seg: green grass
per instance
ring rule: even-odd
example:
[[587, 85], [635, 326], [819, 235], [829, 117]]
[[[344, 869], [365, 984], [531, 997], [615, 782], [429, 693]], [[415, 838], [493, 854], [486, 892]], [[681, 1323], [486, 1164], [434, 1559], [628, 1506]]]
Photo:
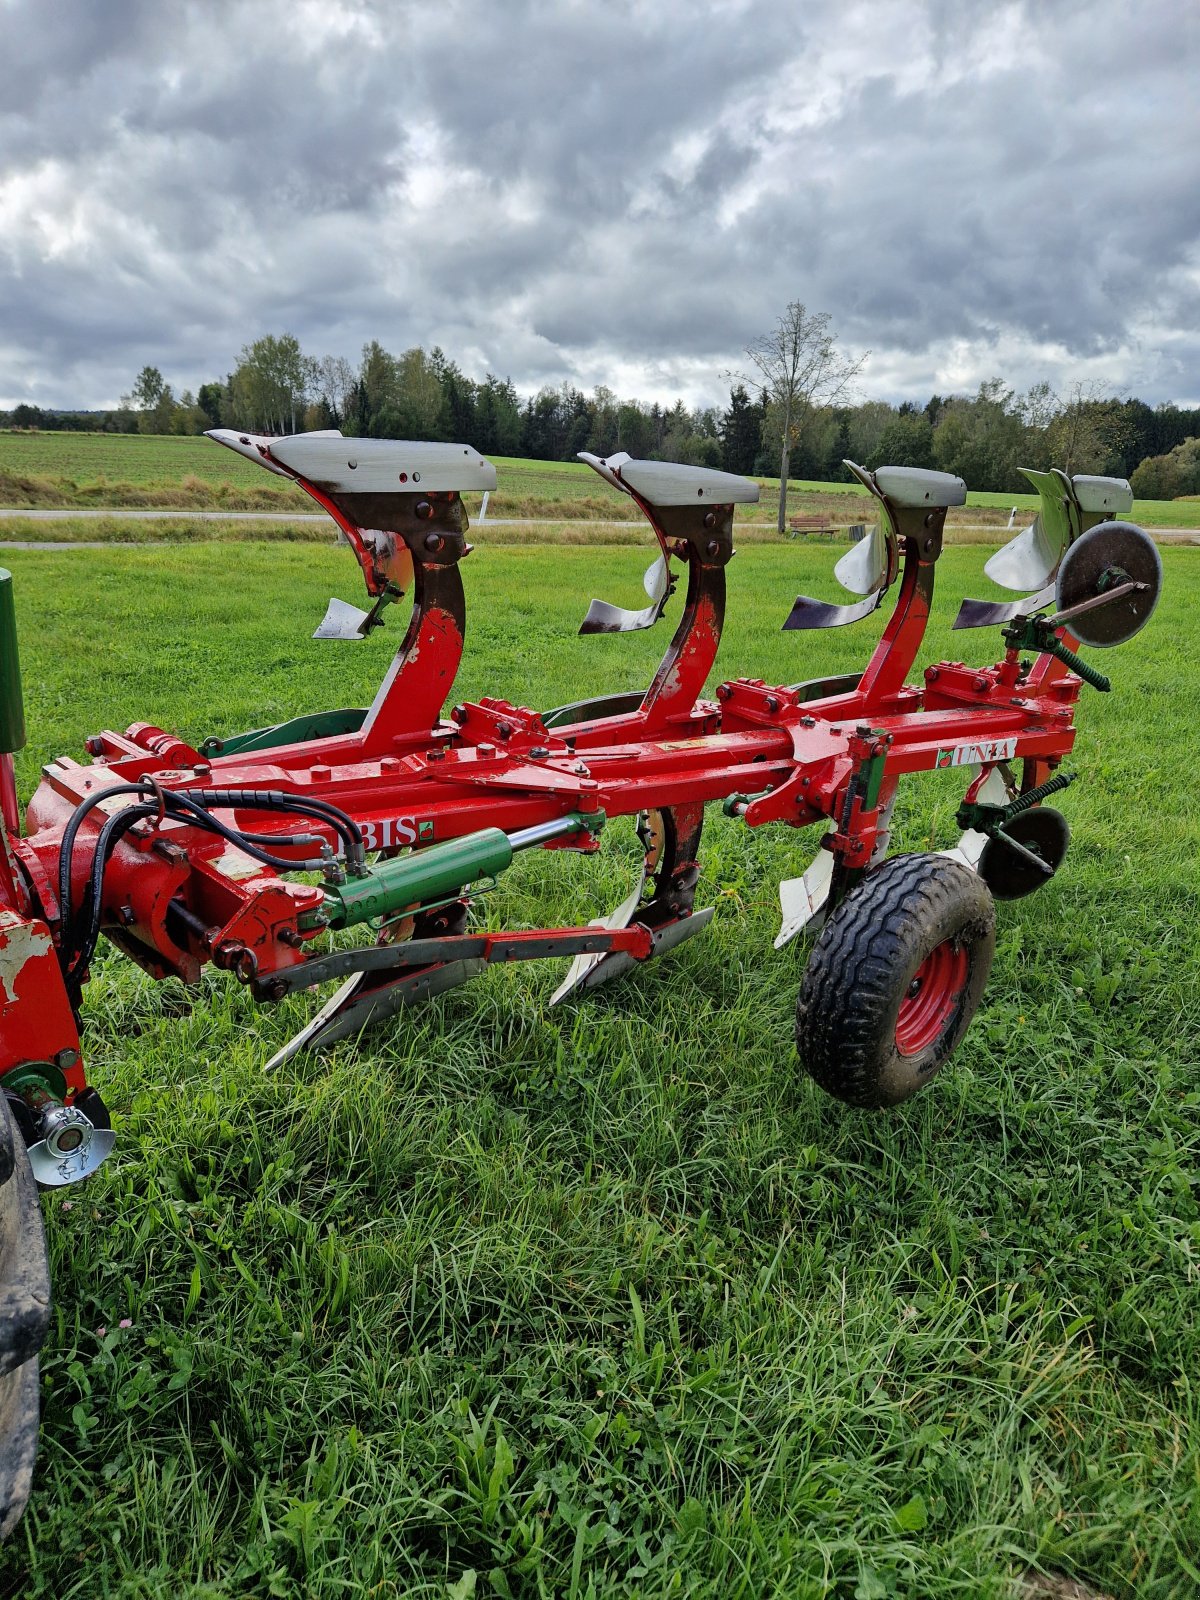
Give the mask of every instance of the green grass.
[[[719, 908], [708, 933], [617, 987], [549, 1012], [558, 964], [506, 968], [331, 1053], [264, 1076], [261, 1065], [310, 1012], [312, 998], [260, 1011], [234, 981], [210, 972], [197, 993], [149, 981], [110, 951], [98, 962], [85, 1004], [87, 1060], [119, 1127], [119, 1151], [89, 1186], [46, 1199], [56, 1311], [45, 1353], [43, 1448], [30, 1513], [0, 1557], [0, 1594], [25, 1597], [749, 1596], [1000, 1600], [1030, 1566], [1079, 1575], [1123, 1600], [1180, 1600], [1200, 1587], [1200, 1009], [1194, 703], [1200, 683], [1200, 567], [1189, 552], [1165, 552], [1165, 598], [1150, 629], [1104, 661], [1117, 691], [1082, 701], [1067, 865], [1038, 897], [1000, 908], [997, 960], [983, 1007], [954, 1064], [930, 1090], [886, 1117], [850, 1111], [826, 1098], [796, 1070], [790, 1023], [804, 949], [773, 953], [776, 884], [807, 861], [812, 839], [710, 818], [698, 901]], [[331, 591], [357, 596], [346, 551], [248, 544], [169, 550], [13, 553], [31, 740], [18, 774], [27, 794], [42, 762], [101, 726], [148, 719], [198, 738], [325, 705], [366, 703], [398, 634], [340, 647], [307, 638]], [[471, 615], [458, 695], [500, 694], [536, 707], [645, 680], [666, 634], [576, 639], [589, 596], [634, 603], [642, 562], [619, 547], [499, 549], [482, 542], [464, 570]], [[833, 594], [829, 551], [763, 544], [735, 560], [721, 670], [785, 682], [862, 662], [878, 624], [813, 636], [778, 631], [796, 591]], [[629, 826], [614, 822], [600, 858], [521, 857], [488, 913], [529, 926], [596, 914], [625, 893], [635, 857]], [[949, 551], [927, 654], [990, 659], [991, 638], [947, 630], [960, 594], [985, 592], [980, 551]], [[942, 773], [901, 790], [898, 845], [947, 844], [962, 783]]]
[[[140, 507], [287, 511], [311, 506], [299, 489], [205, 438], [0, 430], [0, 505], [8, 507]], [[578, 520], [635, 520], [639, 515], [626, 496], [606, 485], [583, 462], [542, 462], [496, 456], [499, 484], [489, 503], [493, 517], [567, 517]], [[858, 485], [792, 480], [789, 487], [789, 514], [822, 516], [835, 520], [874, 519], [872, 503]], [[966, 508], [950, 512], [950, 526], [982, 522], [1002, 526], [1010, 509], [1037, 510], [1036, 494], [970, 493]], [[1135, 502], [1133, 519], [1155, 528], [1191, 528], [1200, 520], [1197, 499]], [[742, 522], [773, 521], [778, 503], [778, 479], [760, 479], [762, 498], [758, 505], [737, 508]], [[478, 512], [479, 496], [466, 496], [472, 516]]]

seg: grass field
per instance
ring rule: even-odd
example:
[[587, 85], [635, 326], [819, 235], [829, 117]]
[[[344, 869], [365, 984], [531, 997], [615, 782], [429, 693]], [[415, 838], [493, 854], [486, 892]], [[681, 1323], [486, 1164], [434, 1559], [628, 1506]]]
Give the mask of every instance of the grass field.
[[[0, 507], [144, 507], [276, 511], [309, 509], [312, 503], [292, 485], [204, 438], [0, 430]], [[498, 517], [637, 520], [638, 513], [626, 496], [604, 484], [583, 462], [541, 462], [497, 457], [499, 488], [490, 498], [489, 515]], [[791, 482], [788, 513], [823, 516], [836, 521], [875, 520], [871, 502], [856, 485]], [[984, 523], [1002, 526], [1011, 508], [1037, 509], [1036, 495], [972, 493], [965, 508], [950, 511], [950, 526]], [[1147, 526], [1191, 528], [1200, 520], [1200, 501], [1136, 502], [1133, 517]], [[778, 506], [778, 480], [763, 479], [760, 504], [737, 508], [741, 522], [773, 521]], [[479, 496], [465, 496], [471, 515], [478, 513]]]
[[[44, 1199], [57, 1301], [43, 1366], [43, 1448], [30, 1513], [0, 1556], [0, 1595], [59, 1600], [258, 1597], [660, 1596], [1001, 1600], [1028, 1569], [1073, 1573], [1122, 1600], [1179, 1600], [1200, 1590], [1200, 827], [1193, 706], [1200, 680], [1200, 562], [1168, 550], [1164, 601], [1150, 629], [1104, 661], [1116, 692], [1084, 695], [1069, 812], [1075, 839], [1062, 874], [1035, 898], [1000, 908], [997, 960], [984, 1005], [954, 1065], [926, 1094], [886, 1117], [842, 1109], [797, 1073], [790, 1032], [804, 949], [773, 953], [776, 884], [806, 862], [812, 841], [711, 816], [698, 901], [719, 908], [709, 932], [628, 981], [550, 1013], [558, 963], [500, 970], [363, 1039], [265, 1077], [261, 1065], [310, 1012], [311, 1000], [258, 1010], [236, 983], [209, 973], [197, 993], [149, 981], [110, 952], [97, 963], [84, 1007], [86, 1056], [119, 1127], [119, 1151], [87, 1188]], [[52, 753], [80, 753], [87, 732], [145, 718], [197, 738], [371, 695], [398, 634], [340, 647], [307, 638], [330, 592], [357, 595], [346, 551], [250, 544], [87, 554], [13, 551], [31, 744], [19, 761], [24, 794]], [[499, 693], [535, 707], [645, 681], [666, 634], [575, 638], [590, 595], [634, 603], [642, 564], [628, 548], [491, 548], [484, 540], [467, 563], [468, 649], [456, 694]], [[735, 560], [721, 672], [788, 681], [861, 663], [878, 623], [818, 636], [778, 631], [796, 591], [833, 595], [829, 551], [767, 543]], [[625, 894], [635, 860], [631, 829], [615, 822], [599, 861], [522, 856], [488, 912], [520, 927], [595, 915]], [[961, 785], [942, 773], [903, 788], [897, 817], [900, 848], [948, 844]], [[960, 595], [985, 592], [979, 550], [949, 550], [928, 651], [989, 660], [990, 639], [948, 631]]]

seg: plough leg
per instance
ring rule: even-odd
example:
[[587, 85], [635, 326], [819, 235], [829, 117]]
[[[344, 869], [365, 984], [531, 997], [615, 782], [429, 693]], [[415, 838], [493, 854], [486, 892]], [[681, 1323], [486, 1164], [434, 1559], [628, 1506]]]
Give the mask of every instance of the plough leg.
[[[650, 929], [653, 939], [653, 955], [660, 955], [703, 930], [712, 919], [714, 908], [692, 912], [698, 873], [697, 857], [703, 825], [704, 807], [696, 803], [642, 814], [638, 826], [646, 849], [638, 882], [632, 893], [610, 914], [590, 925], [612, 929], [640, 924]], [[623, 951], [577, 956], [549, 1003], [556, 1004], [575, 992], [592, 988], [626, 973], [638, 964], [636, 958]], [[648, 879], [654, 885], [650, 899], [642, 899]]]

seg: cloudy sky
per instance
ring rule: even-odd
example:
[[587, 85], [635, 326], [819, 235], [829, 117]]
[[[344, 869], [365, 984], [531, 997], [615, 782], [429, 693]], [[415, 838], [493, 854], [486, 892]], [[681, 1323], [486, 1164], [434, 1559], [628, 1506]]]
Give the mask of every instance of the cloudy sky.
[[1042, 0], [1029, 4], [968, 0], [612, 0], [602, 4], [519, 0], [0, 0], [0, 404], [109, 406], [151, 362], [180, 390], [229, 372], [242, 345], [266, 332], [295, 332], [307, 353], [356, 356], [369, 337], [394, 350], [438, 343], [476, 378], [491, 369], [529, 392], [545, 383], [608, 384], [623, 396], [719, 402], [741, 351], [793, 298], [831, 314], [843, 346], [870, 352], [860, 391], [893, 399], [972, 388], [995, 373], [1017, 387], [1095, 379], [1148, 399], [1200, 403], [1200, 4], [1195, 0]]

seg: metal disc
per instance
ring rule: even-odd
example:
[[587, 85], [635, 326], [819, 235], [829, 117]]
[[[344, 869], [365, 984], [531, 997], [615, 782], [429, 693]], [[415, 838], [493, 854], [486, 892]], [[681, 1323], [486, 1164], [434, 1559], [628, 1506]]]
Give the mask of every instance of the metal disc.
[[1070, 830], [1065, 816], [1054, 807], [1040, 806], [1019, 815], [1005, 824], [1004, 832], [1038, 857], [1052, 870], [1048, 874], [1006, 843], [1003, 837], [989, 837], [980, 857], [977, 870], [996, 899], [1011, 900], [1022, 898], [1048, 883], [1065, 856], [1069, 842]]
[[1066, 626], [1082, 644], [1098, 647], [1113, 647], [1133, 637], [1146, 623], [1155, 609], [1162, 587], [1162, 562], [1155, 544], [1143, 530], [1130, 522], [1114, 521], [1098, 524], [1075, 541], [1062, 559], [1056, 583], [1056, 606], [1059, 611], [1068, 609], [1130, 578], [1148, 587], [1074, 618]]

